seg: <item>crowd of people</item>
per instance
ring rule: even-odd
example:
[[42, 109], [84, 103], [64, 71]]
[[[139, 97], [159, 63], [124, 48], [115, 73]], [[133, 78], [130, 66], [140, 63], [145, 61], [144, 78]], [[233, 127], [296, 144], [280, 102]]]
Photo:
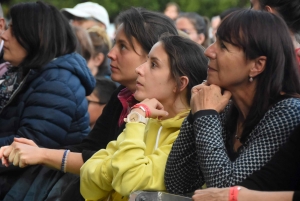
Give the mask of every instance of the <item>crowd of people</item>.
[[106, 9], [97, 3], [87, 2], [59, 10], [55, 7], [41, 1], [14, 4], [9, 11], [10, 20], [6, 21], [0, 4], [0, 159], [0, 200], [110, 200], [115, 201], [128, 200], [132, 192], [139, 191], [165, 191], [169, 193], [189, 197], [196, 201], [245, 201], [252, 200], [293, 201], [300, 200], [300, 55], [298, 36], [300, 32], [300, 5], [298, 0], [250, 0], [251, 8], [232, 8], [211, 19], [193, 12], [182, 12], [174, 1], [167, 4], [164, 13], [134, 7], [120, 12], [115, 21], [116, 30], [113, 39], [107, 32], [110, 22]]

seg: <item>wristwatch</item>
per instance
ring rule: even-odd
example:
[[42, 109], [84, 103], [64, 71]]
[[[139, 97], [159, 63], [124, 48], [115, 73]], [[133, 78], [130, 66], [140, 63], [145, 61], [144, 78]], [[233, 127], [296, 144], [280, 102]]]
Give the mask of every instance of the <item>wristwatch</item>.
[[126, 116], [128, 117], [123, 120], [126, 122], [135, 122], [140, 123], [147, 124], [148, 119], [141, 115], [140, 113], [136, 112], [131, 112]]

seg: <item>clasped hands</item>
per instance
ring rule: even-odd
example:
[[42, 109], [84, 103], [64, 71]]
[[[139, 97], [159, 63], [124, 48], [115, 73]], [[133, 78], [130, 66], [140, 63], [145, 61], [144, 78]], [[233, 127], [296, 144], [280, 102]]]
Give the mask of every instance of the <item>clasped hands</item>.
[[192, 114], [196, 113], [197, 111], [204, 110], [208, 110], [210, 109], [215, 110], [219, 113], [224, 110], [224, 109], [228, 103], [231, 97], [231, 92], [224, 90], [222, 94], [222, 89], [218, 86], [213, 84], [209, 85], [208, 86], [207, 82], [203, 82], [202, 84], [194, 86], [192, 89], [191, 94], [191, 99], [190, 103]]
[[7, 167], [8, 167], [11, 162], [14, 166], [18, 166], [22, 168], [23, 168], [29, 165], [33, 165], [40, 164], [41, 160], [42, 154], [39, 147], [31, 140], [24, 138], [14, 138], [14, 142], [10, 145], [1, 147], [0, 152], [0, 157], [3, 165]]

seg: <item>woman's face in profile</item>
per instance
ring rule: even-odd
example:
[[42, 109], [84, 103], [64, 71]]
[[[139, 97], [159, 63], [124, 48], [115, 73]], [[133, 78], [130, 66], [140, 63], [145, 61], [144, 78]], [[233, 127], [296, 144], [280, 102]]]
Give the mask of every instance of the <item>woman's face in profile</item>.
[[205, 50], [205, 54], [209, 59], [207, 75], [207, 82], [210, 84], [214, 84], [219, 86], [230, 91], [238, 89], [243, 87], [249, 83], [249, 76], [251, 69], [256, 62], [253, 60], [247, 60], [243, 49], [221, 40], [218, 37], [217, 40]]
[[112, 80], [116, 81], [130, 89], [130, 90], [135, 91], [135, 88], [137, 76], [135, 69], [138, 66], [144, 63], [147, 59], [147, 53], [143, 50], [142, 46], [136, 39], [132, 37], [132, 41], [133, 47], [131, 46], [129, 41], [125, 33], [123, 24], [121, 24], [116, 32], [115, 43], [110, 51], [107, 56], [111, 59], [111, 76]]
[[184, 32], [189, 35], [190, 39], [199, 44], [203, 44], [205, 40], [205, 37], [203, 33], [198, 34], [198, 33], [193, 23], [188, 18], [184, 17], [179, 17], [176, 21], [176, 28]]
[[13, 33], [12, 28], [13, 24], [11, 23], [10, 23], [8, 29], [1, 35], [1, 39], [4, 41], [3, 52], [4, 50], [4, 57], [3, 55], [4, 60], [9, 62], [14, 66], [19, 66], [25, 58], [27, 56], [27, 52], [20, 44], [17, 40]]
[[172, 78], [171, 74], [169, 57], [167, 53], [164, 48], [163, 42], [157, 42], [152, 48], [149, 53], [147, 61], [141, 65], [136, 68], [136, 71], [138, 75], [136, 83], [136, 90], [134, 94], [135, 99], [141, 101], [147, 98], [155, 98], [162, 103], [166, 103], [174, 98], [175, 93], [177, 85], [175, 79]]

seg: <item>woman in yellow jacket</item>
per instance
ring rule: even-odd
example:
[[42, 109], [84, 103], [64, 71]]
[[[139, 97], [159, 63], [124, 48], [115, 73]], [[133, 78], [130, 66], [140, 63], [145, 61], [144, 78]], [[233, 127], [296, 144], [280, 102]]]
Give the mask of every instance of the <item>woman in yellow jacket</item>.
[[207, 67], [207, 59], [204, 55], [202, 47], [188, 39], [177, 36], [163, 36], [152, 48], [145, 63], [136, 68], [138, 76], [134, 96], [140, 103], [132, 107], [130, 112], [125, 120], [127, 122], [124, 131], [120, 135], [117, 140], [109, 143], [106, 148], [101, 150], [96, 153], [82, 166], [80, 171], [81, 181], [81, 193], [86, 200], [127, 200], [130, 193], [139, 190], [165, 190], [164, 177], [165, 164], [173, 143], [178, 135], [181, 125], [184, 119], [188, 114], [190, 110], [189, 104], [191, 96], [191, 88], [201, 82], [206, 78]]

